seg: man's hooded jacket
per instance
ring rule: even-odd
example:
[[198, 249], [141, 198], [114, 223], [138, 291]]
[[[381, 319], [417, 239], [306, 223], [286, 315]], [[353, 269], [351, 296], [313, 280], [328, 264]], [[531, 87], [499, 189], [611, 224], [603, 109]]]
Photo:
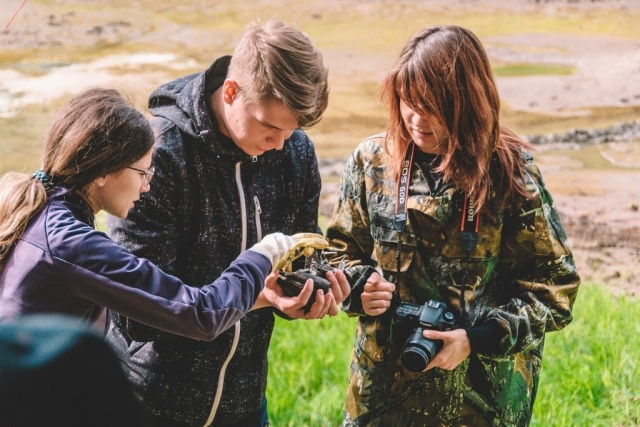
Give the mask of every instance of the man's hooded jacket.
[[[314, 147], [304, 131], [296, 130], [280, 151], [272, 150], [260, 156], [249, 156], [218, 132], [208, 101], [213, 93], [224, 81], [230, 57], [221, 57], [205, 72], [179, 78], [160, 87], [151, 95], [149, 103], [156, 140], [153, 163], [156, 168], [152, 189], [143, 195], [126, 220], [110, 220], [109, 231], [113, 238], [139, 256], [150, 259], [163, 269], [194, 285], [208, 283], [220, 275], [242, 250], [259, 241], [266, 234], [278, 231], [289, 235], [305, 231], [317, 232], [317, 211], [321, 184]], [[211, 342], [186, 339], [160, 332], [119, 316], [113, 316], [108, 339], [128, 353], [128, 373], [152, 413], [191, 425], [205, 425], [215, 419], [214, 425], [221, 426], [240, 420], [259, 409], [264, 399], [267, 375], [267, 351], [274, 323], [273, 308], [252, 311], [237, 324]]]

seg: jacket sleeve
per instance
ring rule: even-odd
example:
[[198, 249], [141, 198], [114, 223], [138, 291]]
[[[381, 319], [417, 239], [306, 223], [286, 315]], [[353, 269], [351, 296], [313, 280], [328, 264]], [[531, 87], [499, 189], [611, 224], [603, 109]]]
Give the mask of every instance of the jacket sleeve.
[[342, 308], [349, 316], [365, 315], [360, 298], [368, 278], [375, 270], [375, 264], [371, 257], [374, 243], [371, 233], [367, 205], [367, 198], [363, 162], [357, 149], [349, 158], [345, 165], [340, 190], [332, 218], [327, 230], [327, 236], [332, 246], [343, 249], [330, 261], [334, 266], [343, 262], [351, 278], [350, 283], [352, 289], [350, 295], [342, 304]]
[[[187, 171], [188, 166], [183, 163], [184, 156], [179, 155], [182, 149], [181, 144], [174, 143], [181, 138], [175, 127], [167, 130], [160, 127], [167, 123], [160, 119], [153, 119], [152, 123], [157, 136], [153, 157], [155, 172], [150, 191], [141, 195], [134, 208], [130, 210], [126, 219], [108, 218], [108, 232], [113, 239], [139, 257], [150, 259], [165, 272], [176, 275], [179, 270], [179, 259], [178, 255], [182, 241], [179, 232], [188, 214], [189, 204], [183, 202], [182, 198], [188, 189], [182, 184], [188, 180]], [[120, 314], [112, 313], [112, 321], [125, 330], [132, 339], [143, 342], [169, 337], [167, 333], [128, 319]]]
[[245, 315], [253, 305], [271, 268], [270, 261], [262, 255], [251, 251], [243, 252], [216, 281], [201, 288], [190, 287], [174, 276], [165, 273], [148, 260], [136, 257], [127, 250], [115, 243], [103, 233], [82, 224], [59, 236], [50, 237], [59, 242], [50, 244], [55, 265], [60, 275], [60, 280], [72, 294], [101, 306], [107, 307], [144, 324], [193, 339], [211, 340], [224, 331]]
[[[575, 300], [580, 282], [565, 232], [552, 198], [545, 186], [539, 170], [532, 162], [527, 164], [526, 184], [530, 197], [513, 210], [505, 215], [503, 229], [500, 258], [497, 269], [498, 293], [501, 303], [487, 313], [485, 318], [469, 335], [473, 351], [507, 355], [535, 348], [542, 342], [545, 333], [562, 329], [572, 321], [572, 307]], [[498, 351], [476, 341], [481, 330], [494, 329], [500, 327]]]

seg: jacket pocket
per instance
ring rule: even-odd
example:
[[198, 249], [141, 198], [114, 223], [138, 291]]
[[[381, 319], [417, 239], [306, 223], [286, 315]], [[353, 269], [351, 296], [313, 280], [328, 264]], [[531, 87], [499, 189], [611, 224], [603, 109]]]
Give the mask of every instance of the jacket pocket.
[[[396, 274], [398, 268], [397, 258], [398, 254], [398, 240], [400, 233], [396, 230], [371, 225], [371, 234], [375, 241], [372, 259], [377, 262], [378, 266], [382, 269]], [[402, 242], [400, 258], [400, 272], [406, 272], [411, 264], [416, 250], [415, 240], [413, 236], [406, 232], [402, 234]]]

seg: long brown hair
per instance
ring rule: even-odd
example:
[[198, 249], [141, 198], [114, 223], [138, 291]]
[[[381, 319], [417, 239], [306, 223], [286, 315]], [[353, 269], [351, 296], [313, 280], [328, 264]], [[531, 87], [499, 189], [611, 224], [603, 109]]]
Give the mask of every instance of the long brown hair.
[[404, 102], [419, 115], [436, 117], [446, 129], [447, 133], [444, 142], [444, 150], [438, 171], [442, 173], [444, 181], [452, 183], [460, 190], [473, 194], [479, 209], [492, 197], [497, 207], [503, 206], [508, 199], [518, 193], [525, 195], [522, 150], [529, 145], [513, 133], [499, 124], [500, 102], [487, 54], [477, 37], [467, 29], [451, 25], [428, 27], [416, 34], [406, 43], [396, 64], [383, 80], [381, 97], [389, 109], [390, 117], [387, 127], [385, 147], [390, 156], [390, 169], [397, 179], [399, 175], [402, 161], [411, 139], [400, 112], [400, 101]]
[[30, 220], [45, 206], [48, 188], [57, 184], [74, 190], [84, 197], [85, 189], [94, 179], [122, 169], [143, 157], [153, 145], [154, 137], [148, 121], [133, 105], [114, 89], [94, 88], [79, 93], [64, 107], [55, 116], [45, 137], [41, 171], [51, 179], [46, 184], [31, 175], [13, 172], [7, 173], [0, 181], [0, 269], [4, 263], [7, 254], [23, 233]]

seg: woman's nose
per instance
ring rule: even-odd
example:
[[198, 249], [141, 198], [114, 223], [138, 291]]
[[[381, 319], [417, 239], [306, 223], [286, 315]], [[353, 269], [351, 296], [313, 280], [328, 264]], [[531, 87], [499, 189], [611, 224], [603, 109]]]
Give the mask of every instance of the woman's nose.
[[417, 113], [413, 113], [412, 117], [411, 118], [411, 122], [416, 126], [420, 127], [425, 125], [428, 124], [428, 121]]

